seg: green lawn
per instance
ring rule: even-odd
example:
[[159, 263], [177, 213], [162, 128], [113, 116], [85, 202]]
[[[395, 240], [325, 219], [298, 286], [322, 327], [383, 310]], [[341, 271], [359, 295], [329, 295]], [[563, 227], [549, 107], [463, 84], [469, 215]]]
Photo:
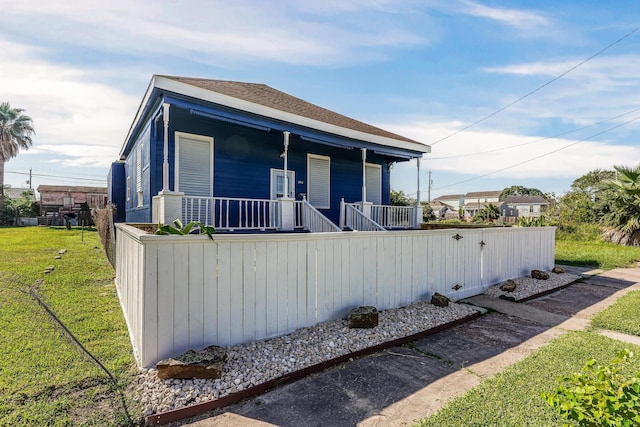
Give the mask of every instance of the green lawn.
[[619, 299], [612, 305], [595, 316], [592, 320], [592, 325], [600, 328], [612, 330], [634, 335], [640, 336], [640, 291], [632, 291]]
[[603, 268], [604, 270], [621, 267], [633, 267], [640, 259], [640, 247], [632, 247], [622, 246], [607, 242], [556, 241], [555, 263], [561, 264]]
[[[37, 286], [39, 295], [88, 350], [109, 369], [118, 380], [122, 389], [127, 385], [135, 372], [133, 356], [126, 326], [118, 301], [113, 280], [114, 273], [103, 252], [96, 232], [36, 227], [20, 228], [0, 228], [0, 343], [0, 426], [19, 425], [125, 425], [130, 424], [116, 391], [112, 386], [106, 374], [78, 349], [27, 291], [38, 279], [43, 281]], [[139, 418], [139, 411], [132, 402], [126, 402], [134, 418]], [[54, 259], [60, 249], [68, 250], [60, 259]], [[54, 272], [43, 274], [46, 266], [55, 266]]]
[[582, 224], [578, 225], [562, 226], [556, 230], [555, 263], [561, 264], [601, 268], [606, 270], [621, 267], [633, 267], [640, 259], [640, 247], [628, 247], [602, 241], [600, 237], [600, 227], [590, 224]]
[[[556, 339], [520, 362], [491, 378], [484, 381], [478, 386], [452, 401], [436, 414], [416, 424], [421, 427], [434, 426], [442, 427], [471, 426], [557, 426], [568, 421], [560, 418], [551, 407], [539, 396], [542, 391], [552, 392], [558, 384], [556, 379], [562, 375], [580, 371], [588, 358], [594, 358], [601, 363], [607, 363], [616, 356], [617, 351], [627, 348], [640, 356], [640, 347], [610, 339], [592, 332], [574, 332]], [[640, 371], [640, 357], [636, 356], [626, 368], [628, 373]]]

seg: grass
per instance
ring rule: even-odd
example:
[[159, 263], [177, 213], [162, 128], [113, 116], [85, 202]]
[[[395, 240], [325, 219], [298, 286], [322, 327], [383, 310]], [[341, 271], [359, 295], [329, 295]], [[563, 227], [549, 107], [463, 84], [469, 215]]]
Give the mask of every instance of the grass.
[[640, 336], [640, 323], [638, 319], [640, 315], [640, 291], [632, 291], [618, 299], [615, 303], [599, 313], [592, 318], [592, 325], [600, 328], [612, 330], [634, 335]]
[[[57, 426], [80, 425], [131, 425], [116, 391], [106, 374], [68, 338], [43, 309], [27, 292], [30, 287], [35, 286], [39, 295], [88, 350], [109, 369], [118, 381], [120, 390], [127, 386], [135, 372], [133, 355], [125, 322], [118, 301], [113, 279], [114, 273], [102, 250], [97, 233], [75, 229], [27, 227], [0, 229], [0, 338], [0, 414], [0, 426], [19, 425], [44, 425]], [[127, 404], [134, 420], [139, 418], [139, 411], [130, 400]], [[60, 249], [68, 250], [60, 259], [54, 259]], [[44, 270], [49, 265], [56, 267], [51, 273], [45, 275]]]
[[[579, 372], [587, 359], [593, 358], [602, 363], [608, 363], [620, 349], [628, 348], [636, 354], [640, 354], [640, 347], [610, 339], [592, 332], [573, 332], [557, 339], [520, 362], [482, 383], [461, 396], [453, 400], [439, 412], [416, 425], [421, 427], [434, 426], [540, 426], [561, 425], [567, 421], [555, 414], [554, 409], [547, 405], [540, 396], [541, 391], [553, 391], [558, 385], [557, 380], [559, 376], [573, 372]], [[626, 368], [628, 373], [640, 371], [640, 358], [636, 356]]]
[[640, 247], [623, 246], [600, 240], [600, 229], [597, 225], [585, 224], [558, 227], [556, 233], [555, 256], [555, 263], [560, 264], [600, 268], [606, 270], [621, 267], [633, 267], [640, 259]]

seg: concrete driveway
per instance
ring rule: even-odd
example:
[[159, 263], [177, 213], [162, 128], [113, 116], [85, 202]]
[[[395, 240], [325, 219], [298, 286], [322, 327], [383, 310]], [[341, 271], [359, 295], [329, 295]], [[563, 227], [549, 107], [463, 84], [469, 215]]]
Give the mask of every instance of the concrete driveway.
[[[640, 269], [617, 269], [591, 276], [586, 269], [566, 267], [567, 271], [576, 274], [585, 274], [585, 279], [557, 292], [521, 304], [480, 296], [469, 298], [464, 302], [489, 309], [485, 315], [466, 323], [407, 344], [354, 360], [275, 389], [260, 396], [171, 425], [187, 425], [195, 427], [226, 426], [403, 426], [434, 413], [448, 401], [523, 358], [551, 340], [571, 330], [579, 330], [587, 327], [592, 316], [612, 303], [629, 290], [640, 289]], [[606, 333], [612, 337], [640, 344], [640, 338], [613, 333]]]

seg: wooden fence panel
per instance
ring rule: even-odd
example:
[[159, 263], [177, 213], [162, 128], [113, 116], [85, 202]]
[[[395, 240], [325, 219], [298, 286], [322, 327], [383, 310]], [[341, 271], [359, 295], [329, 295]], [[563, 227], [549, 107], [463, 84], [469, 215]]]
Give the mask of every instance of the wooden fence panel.
[[[506, 279], [524, 275], [534, 268], [549, 270], [554, 264], [554, 228], [446, 230], [423, 231], [249, 235], [217, 235], [213, 242], [202, 236], [162, 236], [146, 235], [130, 226], [118, 225], [116, 276], [118, 292], [140, 366], [151, 366], [160, 359], [176, 355], [190, 348], [198, 348], [214, 344], [225, 346], [281, 335], [323, 321], [345, 317], [349, 309], [361, 305], [373, 305], [382, 310], [406, 305], [439, 292], [456, 299], [481, 293], [485, 288]], [[453, 238], [458, 233], [462, 239]]]

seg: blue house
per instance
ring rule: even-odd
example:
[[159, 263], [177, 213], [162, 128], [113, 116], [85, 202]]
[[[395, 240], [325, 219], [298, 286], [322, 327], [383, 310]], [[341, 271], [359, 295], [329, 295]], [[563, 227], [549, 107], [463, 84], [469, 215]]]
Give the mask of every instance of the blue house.
[[390, 207], [390, 170], [393, 164], [415, 158], [419, 160], [431, 148], [421, 143], [330, 111], [262, 84], [155, 75], [149, 85], [121, 149], [119, 161], [113, 163], [109, 175], [109, 197], [117, 207], [118, 220], [133, 223], [170, 223], [177, 217], [184, 221], [197, 220], [214, 226], [220, 230], [275, 230], [338, 231], [343, 229], [376, 230], [417, 227], [421, 218], [419, 205], [412, 207]]

